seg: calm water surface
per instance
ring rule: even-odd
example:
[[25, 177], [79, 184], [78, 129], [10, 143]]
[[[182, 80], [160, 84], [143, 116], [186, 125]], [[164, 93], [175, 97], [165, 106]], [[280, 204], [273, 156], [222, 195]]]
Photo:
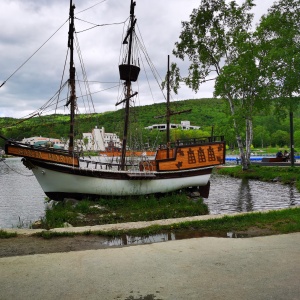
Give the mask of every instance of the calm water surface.
[[[263, 183], [258, 181], [234, 179], [221, 176], [213, 175], [211, 179], [211, 188], [209, 198], [204, 201], [208, 206], [211, 214], [227, 214], [236, 212], [259, 211], [270, 209], [285, 208], [300, 205], [300, 194], [293, 186], [285, 185], [278, 183]], [[19, 158], [10, 158], [0, 163], [0, 228], [8, 228], [20, 226], [27, 227], [33, 222], [44, 216], [45, 212], [45, 195], [31, 171], [25, 168]]]
[[20, 158], [10, 158], [0, 163], [0, 228], [10, 228], [24, 225], [24, 227], [28, 227], [30, 223], [35, 221], [44, 216], [45, 208], [45, 202], [44, 204], [45, 195], [34, 176], [31, 175], [34, 174], [23, 165]]

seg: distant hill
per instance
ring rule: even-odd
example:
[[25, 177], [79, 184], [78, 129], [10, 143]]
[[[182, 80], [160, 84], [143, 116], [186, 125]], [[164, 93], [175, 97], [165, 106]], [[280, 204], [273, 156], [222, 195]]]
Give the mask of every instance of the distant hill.
[[[226, 142], [231, 147], [235, 147], [236, 141], [231, 119], [228, 109], [227, 102], [218, 99], [210, 98], [206, 98], [171, 102], [171, 111], [181, 111], [191, 109], [191, 112], [172, 116], [171, 122], [179, 124], [182, 121], [190, 121], [191, 125], [200, 126], [200, 130], [196, 131], [172, 131], [171, 138], [175, 139], [189, 137], [196, 135], [210, 135], [213, 127], [214, 135], [225, 135]], [[64, 138], [68, 139], [69, 125], [69, 119], [68, 115], [48, 115], [41, 117], [37, 117], [24, 121], [20, 119], [8, 118], [0, 118], [0, 134], [19, 141], [25, 137], [42, 136], [56, 138]], [[282, 147], [289, 144], [289, 135], [290, 125], [288, 117], [279, 119], [271, 112], [267, 114], [263, 110], [254, 119], [253, 126], [254, 137], [253, 144], [256, 147], [265, 147], [269, 145]], [[132, 108], [131, 119], [131, 136], [139, 134], [144, 137], [137, 143], [152, 143], [153, 146], [165, 141], [165, 134], [160, 134], [155, 131], [151, 132], [142, 129], [153, 124], [162, 124], [166, 122], [165, 118], [160, 119], [156, 119], [155, 116], [161, 116], [166, 114], [166, 105], [162, 103], [137, 107]], [[76, 123], [75, 128], [76, 138], [81, 138], [80, 132], [91, 132], [94, 127], [104, 127], [106, 132], [117, 133], [121, 138], [123, 134], [123, 121], [124, 109], [116, 111], [89, 115], [81, 115]], [[294, 115], [295, 147], [300, 147], [300, 110], [296, 110]], [[0, 146], [4, 146], [4, 141], [0, 138]]]
[[[68, 136], [69, 126], [68, 115], [46, 115], [48, 116], [35, 117], [31, 119], [23, 121], [21, 119], [7, 118], [0, 118], [0, 134], [12, 139], [20, 140], [25, 137], [40, 136], [59, 138]], [[179, 111], [192, 109], [191, 113], [186, 113], [179, 115], [174, 115], [171, 119], [171, 123], [179, 123], [184, 120], [189, 120], [192, 125], [201, 126], [201, 129], [210, 131], [213, 124], [216, 128], [220, 120], [226, 119], [224, 102], [220, 100], [211, 98], [212, 99], [197, 99], [180, 101], [176, 101], [171, 104], [172, 111]], [[114, 132], [122, 136], [122, 129], [124, 109], [116, 111], [89, 115], [80, 115], [76, 124], [76, 132], [90, 132], [95, 126], [104, 127], [106, 132]], [[132, 126], [142, 128], [154, 124], [165, 123], [165, 118], [156, 119], [155, 116], [166, 115], [166, 105], [163, 103], [156, 104], [136, 107], [132, 108], [131, 117]], [[0, 145], [3, 144], [1, 140]]]

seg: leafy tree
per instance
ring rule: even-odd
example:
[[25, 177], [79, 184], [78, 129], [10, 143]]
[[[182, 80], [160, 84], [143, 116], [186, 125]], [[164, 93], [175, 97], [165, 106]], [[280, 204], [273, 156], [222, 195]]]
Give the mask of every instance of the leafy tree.
[[281, 130], [278, 130], [271, 135], [272, 141], [272, 145], [275, 146], [283, 147], [288, 144], [289, 140], [289, 133], [285, 131]]
[[260, 68], [256, 61], [255, 50], [255, 46], [252, 37], [250, 33], [245, 32], [237, 38], [237, 53], [235, 58], [227, 65], [223, 67], [216, 81], [215, 88], [215, 95], [230, 99], [229, 103], [231, 106], [231, 114], [233, 115], [235, 122], [240, 124], [242, 128], [245, 121], [245, 143], [247, 164], [250, 164], [251, 147], [253, 139], [253, 118], [256, 112], [261, 109], [260, 104], [263, 103], [259, 101], [263, 90], [260, 84]]
[[291, 128], [290, 131], [290, 139], [291, 155], [294, 156], [293, 125], [293, 113], [299, 104], [300, 79], [299, 75], [300, 69], [300, 0], [280, 0], [274, 4], [262, 18], [256, 32], [259, 48], [259, 57], [263, 71], [265, 85], [267, 86], [268, 94], [276, 99], [276, 113], [282, 117], [289, 111]]
[[258, 125], [260, 126], [256, 126], [254, 130], [254, 136], [253, 143], [255, 147], [259, 147], [263, 148], [269, 145], [270, 145], [271, 139], [270, 134], [267, 130], [265, 126]]
[[[249, 12], [254, 5], [252, 0], [247, 0], [239, 7], [234, 0], [227, 4], [225, 0], [202, 0], [199, 8], [192, 11], [189, 22], [182, 22], [182, 31], [180, 35], [180, 41], [176, 43], [173, 52], [175, 56], [183, 60], [187, 56], [190, 62], [189, 71], [188, 76], [181, 79], [193, 90], [198, 91], [200, 84], [206, 81], [212, 80], [211, 76], [220, 76], [224, 65], [227, 66], [234, 62], [239, 57], [240, 49], [240, 37], [246, 35], [250, 30], [253, 17]], [[242, 128], [240, 122], [236, 119], [235, 100], [235, 96], [230, 89], [230, 86], [225, 86], [222, 93], [219, 92], [229, 103], [233, 126], [242, 161], [243, 168], [247, 170], [248, 166], [244, 151], [244, 147], [241, 132]], [[176, 75], [172, 77], [176, 80], [180, 80], [176, 67], [172, 66], [173, 73], [176, 69]]]
[[294, 133], [294, 138], [295, 144], [297, 147], [300, 146], [300, 130], [296, 130]]

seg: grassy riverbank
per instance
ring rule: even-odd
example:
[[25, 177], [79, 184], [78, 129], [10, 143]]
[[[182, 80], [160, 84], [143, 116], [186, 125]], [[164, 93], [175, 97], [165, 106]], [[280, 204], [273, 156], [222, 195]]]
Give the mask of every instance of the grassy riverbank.
[[280, 182], [283, 184], [295, 184], [296, 188], [300, 191], [300, 168], [294, 167], [279, 167], [281, 166], [275, 167], [271, 167], [255, 165], [251, 165], [249, 169], [244, 171], [242, 170], [241, 166], [228, 167], [216, 169], [216, 172], [221, 175], [231, 176], [232, 177], [244, 179], [252, 179], [271, 182], [274, 181]]
[[49, 229], [63, 227], [69, 224], [74, 227], [110, 224], [143, 221], [149, 221], [163, 219], [180, 218], [188, 216], [208, 215], [208, 208], [201, 198], [192, 198], [183, 193], [181, 194], [172, 194], [159, 197], [151, 196], [137, 197], [100, 199], [97, 201], [92, 201], [86, 200], [75, 203], [69, 202], [56, 202], [51, 209], [47, 209], [45, 217], [40, 223], [40, 228]]
[[[64, 231], [50, 231], [46, 230], [33, 234], [37, 237], [41, 237], [47, 239], [62, 237], [87, 236], [121, 237], [125, 235], [143, 237], [165, 233], [172, 233], [181, 235], [184, 237], [212, 236], [225, 237], [230, 233], [235, 236], [242, 237], [249, 237], [291, 233], [296, 232], [300, 232], [300, 208], [294, 208], [265, 212], [248, 213], [231, 216], [226, 216], [219, 218], [214, 218], [207, 220], [190, 221], [184, 222], [176, 221], [172, 224], [168, 225], [158, 225], [146, 226], [141, 228], [135, 229], [101, 230], [93, 231], [89, 230], [81, 232], [68, 231], [67, 227]], [[13, 232], [9, 233], [0, 229], [0, 238], [4, 239], [16, 237], [18, 235]]]

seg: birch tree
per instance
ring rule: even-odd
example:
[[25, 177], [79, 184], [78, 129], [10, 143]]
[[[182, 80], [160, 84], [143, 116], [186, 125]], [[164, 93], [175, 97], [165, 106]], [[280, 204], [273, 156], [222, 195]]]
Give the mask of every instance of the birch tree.
[[253, 139], [253, 118], [256, 112], [262, 108], [261, 106], [260, 98], [263, 92], [263, 86], [261, 82], [260, 67], [256, 57], [256, 46], [252, 37], [252, 34], [248, 33], [240, 36], [237, 45], [237, 50], [238, 54], [232, 60], [229, 64], [224, 66], [216, 80], [214, 95], [226, 98], [230, 95], [230, 99], [229, 103], [235, 107], [231, 111], [232, 116], [240, 128], [244, 128], [245, 132], [244, 136], [245, 144], [245, 163], [250, 164], [251, 147]]
[[[278, 116], [285, 117], [287, 112], [289, 112], [290, 122], [290, 139], [291, 157], [294, 157], [293, 115], [293, 113], [299, 105], [300, 79], [300, 0], [280, 0], [269, 9], [267, 14], [263, 16], [255, 34], [257, 38], [259, 48], [258, 57], [261, 62], [261, 66], [263, 71], [263, 76], [268, 95], [274, 98], [276, 107], [275, 111]], [[293, 158], [290, 164], [294, 164]]]
[[[182, 22], [182, 31], [179, 37], [180, 41], [176, 43], [173, 52], [175, 56], [183, 60], [187, 57], [190, 63], [187, 76], [180, 79], [197, 93], [201, 84], [210, 80], [214, 80], [221, 75], [224, 67], [229, 65], [239, 57], [240, 51], [240, 37], [250, 32], [253, 16], [250, 11], [254, 5], [253, 0], [246, 0], [240, 7], [234, 0], [227, 4], [225, 0], [202, 0], [198, 9], [194, 9], [190, 17], [189, 22]], [[240, 154], [243, 169], [248, 169], [248, 161], [244, 149], [244, 143], [242, 137], [242, 128], [241, 124], [237, 118], [235, 93], [230, 89], [230, 85], [225, 85], [222, 95], [228, 102], [232, 118], [233, 126]], [[172, 65], [172, 70], [179, 70], [176, 66]]]

